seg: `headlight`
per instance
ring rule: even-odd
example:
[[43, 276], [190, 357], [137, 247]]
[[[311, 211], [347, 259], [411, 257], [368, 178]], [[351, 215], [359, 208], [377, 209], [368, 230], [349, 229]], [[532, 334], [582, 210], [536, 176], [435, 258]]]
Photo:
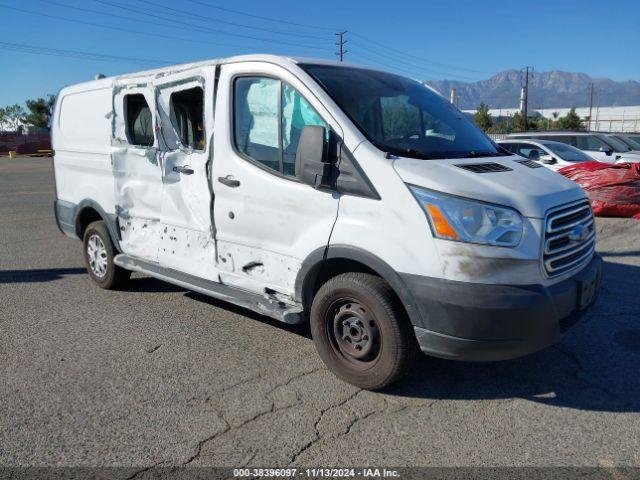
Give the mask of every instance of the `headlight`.
[[458, 241], [508, 247], [515, 247], [520, 241], [523, 230], [523, 223], [521, 215], [513, 209], [447, 195], [410, 185], [409, 188], [429, 219], [434, 235], [439, 238]]

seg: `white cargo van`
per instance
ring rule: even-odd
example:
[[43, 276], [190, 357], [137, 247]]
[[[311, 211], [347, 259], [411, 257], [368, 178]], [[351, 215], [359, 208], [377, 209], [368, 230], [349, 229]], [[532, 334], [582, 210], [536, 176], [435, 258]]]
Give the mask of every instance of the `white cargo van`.
[[554, 344], [594, 301], [600, 284], [601, 261], [595, 252], [595, 229], [590, 205], [583, 191], [574, 183], [530, 161], [504, 152], [458, 110], [422, 83], [389, 73], [335, 63], [270, 56], [244, 56], [178, 66], [98, 80], [62, 89], [57, 100], [52, 129], [57, 199], [54, 206], [58, 225], [67, 236], [83, 239], [88, 274], [100, 288], [119, 288], [134, 270], [290, 323], [309, 322], [314, 341], [321, 358], [336, 375], [360, 387], [375, 389], [388, 385], [406, 371], [415, 351], [446, 358], [476, 361], [510, 359]]

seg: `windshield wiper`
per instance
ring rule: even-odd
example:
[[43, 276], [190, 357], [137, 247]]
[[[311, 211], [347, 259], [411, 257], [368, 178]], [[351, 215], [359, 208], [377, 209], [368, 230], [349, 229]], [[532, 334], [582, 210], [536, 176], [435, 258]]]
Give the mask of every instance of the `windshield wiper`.
[[441, 157], [435, 157], [418, 150], [409, 148], [390, 148], [387, 146], [382, 146], [378, 147], [385, 151], [389, 154], [396, 156], [409, 156], [415, 158], [428, 160], [435, 159]]

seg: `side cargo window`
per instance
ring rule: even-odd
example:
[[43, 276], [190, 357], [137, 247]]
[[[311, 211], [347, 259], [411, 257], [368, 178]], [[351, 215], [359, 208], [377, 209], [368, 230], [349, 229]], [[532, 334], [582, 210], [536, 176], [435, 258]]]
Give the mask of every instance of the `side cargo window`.
[[234, 139], [237, 150], [250, 159], [286, 176], [294, 176], [297, 149], [302, 129], [309, 124], [323, 126], [328, 133], [328, 126], [300, 93], [288, 84], [272, 78], [252, 77], [241, 77], [235, 80], [234, 91]]
[[204, 121], [204, 93], [201, 87], [195, 87], [190, 89], [172, 93], [170, 98], [171, 118], [173, 124], [182, 144], [195, 150], [205, 150]]
[[126, 130], [127, 138], [130, 144], [139, 146], [150, 147], [154, 145], [154, 137], [153, 120], [150, 108], [143, 94], [131, 94], [124, 97], [125, 107]]

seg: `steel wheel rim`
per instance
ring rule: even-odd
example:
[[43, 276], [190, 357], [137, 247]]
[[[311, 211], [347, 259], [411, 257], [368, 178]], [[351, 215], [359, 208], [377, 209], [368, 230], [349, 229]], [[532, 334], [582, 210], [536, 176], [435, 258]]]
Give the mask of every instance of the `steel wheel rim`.
[[93, 274], [101, 279], [106, 275], [108, 266], [108, 254], [104, 243], [98, 234], [94, 234], [89, 237], [87, 244], [87, 253], [89, 266]]
[[379, 325], [369, 308], [361, 302], [352, 298], [343, 298], [333, 302], [327, 310], [326, 326], [328, 335], [335, 353], [359, 369], [366, 369], [372, 366], [380, 356], [382, 344], [382, 339]]

